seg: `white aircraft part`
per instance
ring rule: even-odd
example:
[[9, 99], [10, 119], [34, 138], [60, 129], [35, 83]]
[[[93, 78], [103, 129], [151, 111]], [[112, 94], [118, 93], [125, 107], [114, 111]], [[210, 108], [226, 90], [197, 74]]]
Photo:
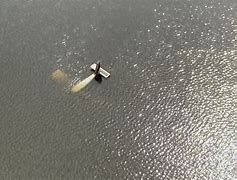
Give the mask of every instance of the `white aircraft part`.
[[85, 79], [83, 81], [79, 82], [72, 87], [71, 91], [75, 93], [78, 92], [85, 87], [94, 79], [96, 75], [94, 74], [91, 75]]
[[[104, 77], [106, 78], [110, 77], [110, 73], [105, 70], [102, 68], [100, 68], [98, 73]], [[93, 64], [89, 67], [91, 67], [91, 69], [95, 71], [96, 67], [96, 64]]]

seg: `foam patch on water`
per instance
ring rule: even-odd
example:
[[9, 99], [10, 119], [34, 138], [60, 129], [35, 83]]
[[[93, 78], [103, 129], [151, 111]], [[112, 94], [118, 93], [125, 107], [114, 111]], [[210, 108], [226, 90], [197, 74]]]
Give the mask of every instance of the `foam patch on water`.
[[58, 69], [59, 70], [54, 71], [51, 76], [51, 78], [59, 83], [64, 84], [68, 83], [69, 81], [68, 75], [66, 74], [62, 71]]

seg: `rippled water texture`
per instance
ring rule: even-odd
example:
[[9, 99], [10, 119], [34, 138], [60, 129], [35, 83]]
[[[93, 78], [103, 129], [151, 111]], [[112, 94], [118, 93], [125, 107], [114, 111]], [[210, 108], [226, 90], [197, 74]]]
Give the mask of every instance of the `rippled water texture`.
[[[237, 2], [233, 0], [155, 0], [70, 0], [66, 1], [42, 0], [34, 1], [28, 0], [2, 0], [0, 4], [0, 148], [0, 179], [172, 179], [237, 179], [237, 142], [236, 138], [237, 106]], [[52, 73], [59, 69], [66, 74], [65, 78], [70, 79], [70, 85], [80, 81], [91, 75], [90, 64], [101, 61], [102, 67], [111, 73], [111, 77], [98, 82], [94, 80], [78, 93], [71, 93], [68, 87], [52, 80]]]

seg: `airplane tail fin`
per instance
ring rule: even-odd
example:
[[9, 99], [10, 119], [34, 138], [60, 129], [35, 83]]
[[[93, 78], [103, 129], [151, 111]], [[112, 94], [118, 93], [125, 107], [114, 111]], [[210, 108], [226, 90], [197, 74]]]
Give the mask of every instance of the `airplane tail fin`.
[[96, 65], [95, 74], [98, 75], [99, 73], [100, 67], [100, 63], [99, 61]]

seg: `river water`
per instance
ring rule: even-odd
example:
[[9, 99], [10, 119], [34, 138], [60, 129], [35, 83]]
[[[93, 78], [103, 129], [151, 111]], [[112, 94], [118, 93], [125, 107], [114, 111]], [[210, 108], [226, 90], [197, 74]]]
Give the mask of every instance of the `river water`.
[[[237, 144], [236, 137], [237, 109], [237, 2], [233, 0], [162, 0], [158, 1], [152, 0], [66, 0], [2, 0], [0, 4], [0, 162], [0, 179], [148, 179], [237, 179]], [[111, 77], [98, 82], [94, 80], [85, 88], [77, 93], [71, 93], [68, 86], [59, 84], [51, 79], [51, 73], [58, 69], [65, 72], [73, 83], [82, 80], [91, 74], [90, 65], [97, 61], [101, 62], [102, 67], [111, 73]]]

